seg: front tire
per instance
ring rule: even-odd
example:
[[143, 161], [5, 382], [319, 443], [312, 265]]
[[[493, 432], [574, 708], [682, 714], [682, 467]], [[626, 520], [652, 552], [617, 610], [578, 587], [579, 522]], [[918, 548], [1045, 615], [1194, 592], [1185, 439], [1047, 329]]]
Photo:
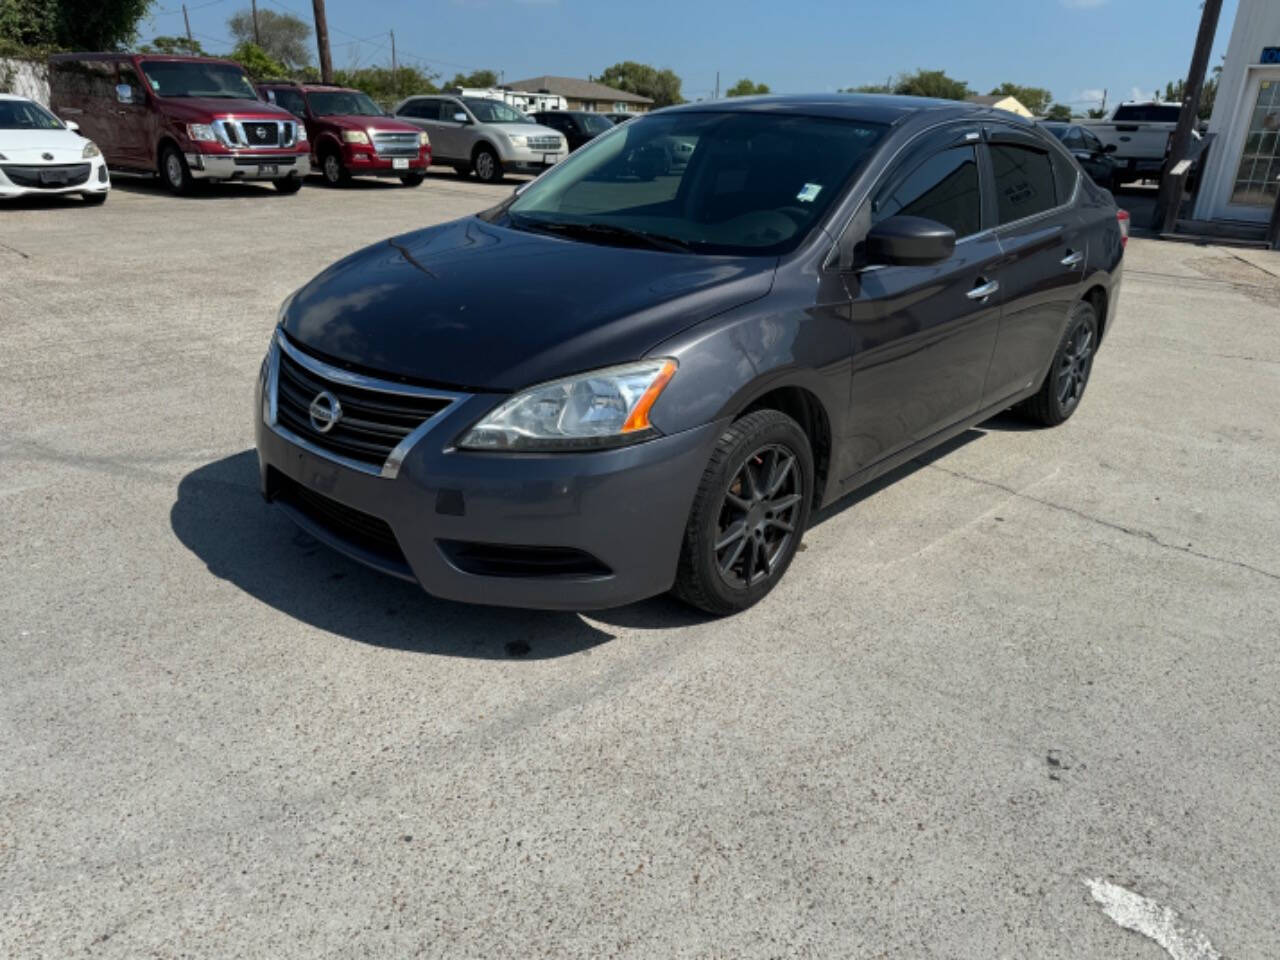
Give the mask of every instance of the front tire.
[[344, 186], [350, 182], [350, 174], [343, 163], [339, 154], [334, 149], [325, 152], [321, 159], [321, 172], [326, 185], [333, 187]]
[[747, 609], [768, 594], [786, 572], [798, 548], [806, 526], [813, 497], [814, 471], [812, 451], [807, 436], [795, 421], [777, 410], [760, 410], [741, 417], [722, 434], [699, 485], [684, 536], [673, 593], [684, 601], [711, 614], [726, 615]]
[[489, 184], [501, 183], [504, 174], [501, 161], [491, 147], [486, 145], [479, 147], [475, 153], [473, 166], [477, 177], [480, 181]]
[[283, 194], [293, 194], [298, 192], [301, 188], [303, 184], [301, 177], [293, 176], [277, 179], [273, 181], [276, 190]]
[[1098, 344], [1098, 319], [1096, 310], [1091, 303], [1082, 300], [1073, 307], [1066, 329], [1055, 351], [1051, 365], [1038, 392], [1018, 406], [1017, 411], [1033, 422], [1045, 426], [1057, 426], [1069, 419], [1079, 406], [1087, 385]]
[[416, 187], [422, 184], [425, 179], [425, 175], [421, 173], [411, 173], [400, 176], [400, 182], [407, 187]]
[[176, 195], [183, 196], [189, 195], [194, 187], [194, 179], [191, 175], [184, 156], [173, 144], [167, 144], [161, 152], [160, 159], [160, 171], [161, 177], [170, 191]]

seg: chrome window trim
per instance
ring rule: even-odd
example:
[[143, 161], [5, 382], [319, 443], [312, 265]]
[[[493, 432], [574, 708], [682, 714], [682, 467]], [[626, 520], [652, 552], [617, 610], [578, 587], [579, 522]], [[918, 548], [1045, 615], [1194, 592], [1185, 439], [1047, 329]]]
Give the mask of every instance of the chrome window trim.
[[[266, 421], [269, 428], [279, 436], [319, 457], [368, 475], [389, 479], [396, 478], [409, 451], [440, 422], [444, 415], [457, 403], [468, 398], [468, 394], [396, 383], [347, 371], [311, 357], [289, 343], [282, 331], [277, 328], [269, 350], [268, 360]], [[408, 434], [391, 450], [381, 468], [327, 450], [288, 429], [278, 422], [278, 406], [279, 360], [281, 352], [287, 354], [290, 359], [314, 374], [331, 382], [374, 392], [447, 401], [446, 405]]]

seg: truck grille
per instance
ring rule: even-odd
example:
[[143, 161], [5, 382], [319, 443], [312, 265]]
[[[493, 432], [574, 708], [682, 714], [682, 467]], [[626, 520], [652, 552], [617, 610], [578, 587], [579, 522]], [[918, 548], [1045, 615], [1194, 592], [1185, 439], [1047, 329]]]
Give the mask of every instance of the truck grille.
[[258, 148], [290, 147], [295, 143], [296, 131], [296, 124], [291, 121], [263, 120], [251, 120], [226, 120], [220, 121], [223, 139], [228, 146]]
[[84, 184], [89, 178], [91, 167], [89, 163], [76, 164], [48, 165], [22, 165], [10, 164], [0, 165], [0, 169], [14, 186], [38, 189], [57, 189]]
[[249, 146], [279, 146], [280, 132], [278, 126], [274, 123], [256, 123], [249, 121], [241, 124], [246, 141]]
[[528, 139], [528, 145], [529, 149], [551, 152], [555, 152], [561, 149], [561, 141], [559, 137], [549, 136], [539, 137], [535, 136]]
[[[275, 384], [275, 423], [319, 451], [371, 473], [393, 477], [408, 447], [401, 447], [413, 433], [452, 404], [459, 395], [356, 376], [304, 354], [279, 335]], [[340, 406], [340, 415], [328, 430], [321, 430], [311, 412], [312, 403], [326, 392]], [[327, 397], [321, 404], [326, 410], [333, 405]]]
[[416, 157], [419, 149], [419, 136], [415, 133], [387, 132], [375, 132], [373, 136], [375, 149], [380, 156], [403, 157]]

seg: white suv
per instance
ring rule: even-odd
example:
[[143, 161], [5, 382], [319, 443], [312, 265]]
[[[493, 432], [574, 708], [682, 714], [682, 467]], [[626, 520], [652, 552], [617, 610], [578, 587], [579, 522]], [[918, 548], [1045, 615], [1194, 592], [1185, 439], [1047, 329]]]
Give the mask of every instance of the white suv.
[[474, 170], [478, 178], [487, 183], [498, 183], [507, 172], [539, 173], [563, 159], [568, 153], [567, 143], [561, 133], [536, 123], [520, 111], [499, 100], [445, 95], [425, 95], [406, 98], [393, 111], [398, 118], [414, 124], [428, 132], [433, 150], [433, 163], [451, 165], [463, 177]]
[[89, 203], [100, 204], [106, 200], [110, 186], [110, 179], [100, 151], [93, 142], [79, 135], [75, 123], [64, 123], [43, 107], [26, 98], [0, 92], [0, 199], [22, 196], [67, 193], [79, 194]]

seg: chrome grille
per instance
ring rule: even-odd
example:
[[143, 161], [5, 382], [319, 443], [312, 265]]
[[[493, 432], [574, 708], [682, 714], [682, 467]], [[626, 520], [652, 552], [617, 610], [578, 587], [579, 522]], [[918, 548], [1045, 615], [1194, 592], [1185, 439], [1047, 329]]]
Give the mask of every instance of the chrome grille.
[[551, 136], [531, 136], [527, 141], [529, 149], [542, 151], [555, 152], [561, 149], [561, 141], [559, 137]]
[[[278, 333], [271, 354], [267, 388], [269, 401], [268, 422], [278, 433], [318, 454], [358, 470], [386, 477], [394, 477], [410, 447], [425, 434], [438, 416], [460, 398], [460, 394], [375, 379], [337, 368], [304, 353]], [[329, 394], [341, 406], [341, 414], [327, 431], [319, 429], [311, 415], [312, 402], [323, 393]]]
[[373, 141], [376, 152], [381, 156], [399, 156], [416, 157], [419, 149], [419, 135], [415, 133], [389, 132], [374, 132]]
[[251, 149], [289, 147], [294, 145], [296, 136], [296, 124], [291, 121], [263, 120], [228, 120], [219, 121], [218, 126], [225, 146]]

